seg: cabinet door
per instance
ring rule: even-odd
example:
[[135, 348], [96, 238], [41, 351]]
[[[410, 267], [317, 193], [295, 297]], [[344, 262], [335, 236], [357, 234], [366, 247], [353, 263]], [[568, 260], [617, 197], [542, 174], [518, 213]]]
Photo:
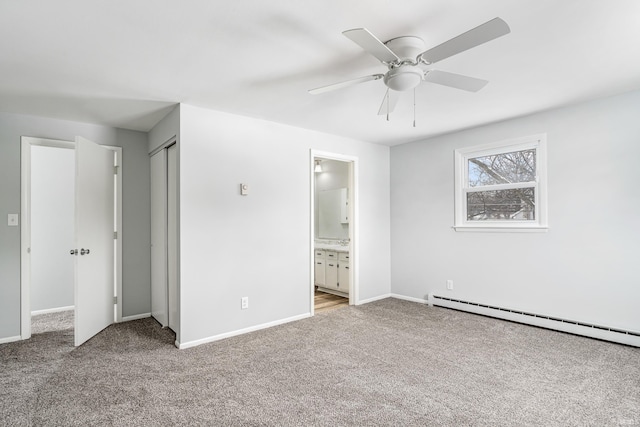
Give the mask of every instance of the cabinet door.
[[332, 289], [338, 289], [338, 267], [337, 260], [327, 260], [325, 268], [325, 287]]
[[325, 286], [325, 261], [326, 260], [317, 258], [315, 259], [314, 268], [314, 274], [315, 284], [318, 286]]
[[349, 275], [349, 264], [346, 262], [341, 262], [339, 266], [338, 277], [338, 290], [342, 292], [349, 293], [350, 284]]
[[348, 224], [349, 220], [348, 215], [349, 215], [348, 202], [348, 188], [342, 188], [340, 192], [340, 224]]

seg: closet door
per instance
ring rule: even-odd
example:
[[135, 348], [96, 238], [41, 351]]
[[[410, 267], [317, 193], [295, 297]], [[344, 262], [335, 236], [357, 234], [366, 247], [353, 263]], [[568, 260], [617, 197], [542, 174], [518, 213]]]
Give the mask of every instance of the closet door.
[[179, 322], [179, 312], [178, 273], [178, 234], [177, 185], [178, 181], [177, 158], [177, 147], [175, 144], [167, 148], [167, 239], [168, 245], [167, 249], [168, 295], [168, 325], [174, 332], [178, 332]]
[[166, 150], [162, 149], [150, 158], [151, 188], [151, 295], [151, 315], [164, 327], [168, 326], [167, 280], [167, 161]]

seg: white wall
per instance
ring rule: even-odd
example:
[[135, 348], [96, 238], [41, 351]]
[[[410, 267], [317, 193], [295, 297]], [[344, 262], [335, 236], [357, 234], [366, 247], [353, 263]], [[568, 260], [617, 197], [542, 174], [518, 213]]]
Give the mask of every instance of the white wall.
[[[392, 293], [422, 299], [430, 292], [565, 318], [640, 331], [640, 264], [638, 260], [640, 236], [638, 221], [640, 209], [640, 166], [640, 91], [543, 113], [395, 147], [391, 151], [392, 239]], [[455, 232], [452, 228], [454, 217], [454, 149], [539, 133], [548, 133], [548, 155], [549, 231], [545, 233], [497, 233]], [[446, 279], [454, 279], [454, 291], [446, 291]]]
[[[183, 345], [252, 327], [308, 314], [310, 309], [310, 205], [310, 149], [357, 156], [360, 163], [360, 299], [366, 299], [388, 294], [390, 289], [389, 238], [390, 211], [389, 200], [389, 148], [250, 118], [212, 111], [182, 104], [180, 110], [180, 161], [181, 341]], [[249, 183], [249, 196], [240, 196], [239, 183]], [[249, 310], [240, 310], [240, 298], [249, 296]]]
[[31, 311], [37, 311], [74, 306], [74, 258], [69, 255], [69, 250], [74, 247], [74, 222], [75, 150], [41, 146], [31, 146]]

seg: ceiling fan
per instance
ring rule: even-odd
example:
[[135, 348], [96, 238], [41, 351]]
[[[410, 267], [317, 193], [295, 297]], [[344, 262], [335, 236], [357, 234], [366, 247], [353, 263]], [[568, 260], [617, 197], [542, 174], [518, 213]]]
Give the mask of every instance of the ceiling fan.
[[369, 81], [382, 79], [384, 83], [388, 88], [378, 114], [388, 114], [393, 111], [399, 97], [399, 93], [414, 89], [423, 81], [434, 83], [472, 92], [476, 92], [484, 87], [489, 81], [443, 71], [431, 69], [425, 69], [421, 66], [429, 66], [437, 62], [510, 33], [509, 24], [497, 17], [430, 49], [425, 50], [425, 44], [421, 38], [414, 36], [406, 36], [394, 38], [386, 42], [380, 41], [375, 35], [365, 28], [358, 28], [345, 31], [341, 33], [357, 44], [368, 53], [380, 60], [389, 70], [383, 74], [375, 74], [309, 90], [308, 92], [315, 95]]

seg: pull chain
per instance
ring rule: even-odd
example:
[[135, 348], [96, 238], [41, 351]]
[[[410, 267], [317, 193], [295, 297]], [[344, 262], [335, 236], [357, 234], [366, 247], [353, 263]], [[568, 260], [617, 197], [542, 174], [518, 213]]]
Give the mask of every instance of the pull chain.
[[387, 109], [386, 120], [389, 121], [389, 108], [390, 110], [389, 102], [390, 96], [389, 89], [387, 89], [386, 97], [387, 103]]
[[413, 122], [413, 126], [415, 129], [416, 125], [416, 102], [415, 87], [413, 90], [413, 105], [414, 109], [413, 114], [414, 112]]

